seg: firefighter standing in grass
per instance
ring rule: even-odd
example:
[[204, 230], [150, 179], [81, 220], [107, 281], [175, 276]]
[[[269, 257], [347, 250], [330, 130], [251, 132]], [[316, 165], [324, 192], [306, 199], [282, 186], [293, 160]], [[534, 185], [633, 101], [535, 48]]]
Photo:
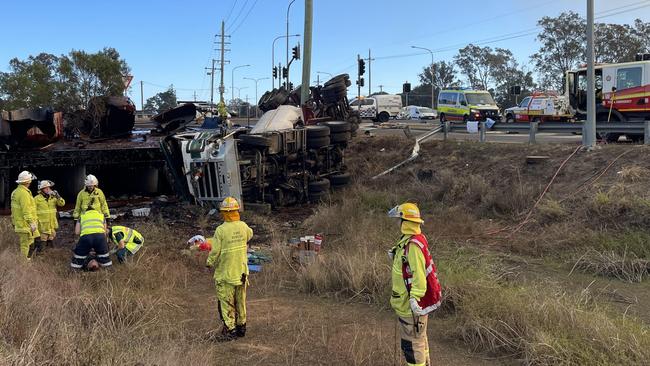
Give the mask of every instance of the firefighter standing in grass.
[[223, 324], [221, 340], [233, 340], [239, 337], [244, 337], [246, 332], [246, 290], [248, 283], [247, 279], [249, 272], [247, 254], [247, 244], [253, 236], [253, 231], [247, 224], [240, 220], [239, 210], [240, 206], [236, 199], [227, 196], [221, 204], [220, 211], [225, 222], [216, 228], [212, 243], [212, 247], [206, 263], [207, 267], [214, 268], [214, 275], [218, 304], [218, 308]]
[[98, 180], [93, 174], [86, 176], [85, 183], [85, 188], [79, 192], [77, 196], [75, 208], [73, 212], [73, 216], [74, 220], [78, 221], [81, 215], [90, 207], [104, 215], [107, 220], [110, 216], [109, 210], [104, 193], [98, 187]]
[[389, 252], [389, 256], [392, 260], [392, 296], [390, 302], [392, 307], [397, 314], [400, 327], [401, 347], [408, 365], [430, 365], [428, 340], [426, 331], [428, 314], [440, 306], [441, 294], [441, 288], [436, 275], [436, 268], [428, 249], [427, 238], [422, 234], [420, 225], [424, 222], [420, 216], [420, 211], [415, 203], [404, 203], [389, 210], [388, 217], [400, 218], [401, 238]]
[[36, 206], [38, 221], [38, 227], [41, 237], [36, 239], [35, 250], [40, 253], [44, 244], [51, 247], [56, 236], [56, 231], [59, 227], [57, 217], [57, 207], [63, 207], [66, 201], [60, 196], [58, 192], [52, 189], [54, 182], [47, 180], [41, 180], [38, 186], [39, 192], [34, 198]]
[[34, 239], [40, 236], [38, 229], [38, 222], [35, 202], [29, 187], [31, 183], [36, 177], [28, 171], [24, 171], [19, 174], [17, 181], [18, 185], [11, 195], [11, 209], [12, 223], [14, 227], [14, 231], [18, 234], [21, 254], [30, 261], [34, 250]]

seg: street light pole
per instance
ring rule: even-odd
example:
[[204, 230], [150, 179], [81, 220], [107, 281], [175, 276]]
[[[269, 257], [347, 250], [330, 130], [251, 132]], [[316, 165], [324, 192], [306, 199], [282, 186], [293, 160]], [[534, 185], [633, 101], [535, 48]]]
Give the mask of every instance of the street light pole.
[[255, 79], [256, 78], [249, 78], [245, 77], [242, 79], [251, 80], [255, 82], [255, 95], [256, 109], [255, 108], [256, 115], [256, 119], [258, 116], [258, 83], [259, 81], [269, 79], [268, 77], [263, 78], [259, 78]]
[[252, 66], [249, 64], [245, 64], [247, 65], [240, 65], [233, 68], [231, 72], [231, 100], [234, 100], [234, 71], [239, 68]]
[[594, 53], [594, 0], [587, 0], [587, 48], [586, 52], [587, 56], [587, 120], [585, 121], [583, 135], [583, 145], [589, 149], [594, 148], [596, 144], [596, 120], [595, 89]]
[[[286, 21], [286, 65], [290, 65], [289, 64], [289, 14], [291, 5], [295, 2], [295, 0], [291, 0], [287, 8]], [[286, 82], [287, 88], [288, 90], [289, 80], [289, 67], [287, 66], [287, 73]]]
[[[275, 38], [272, 43], [272, 71], [274, 66], [275, 68], [274, 50], [274, 46], [276, 41], [283, 38], [287, 37], [287, 41], [289, 36], [290, 37], [298, 37], [301, 35], [299, 34], [295, 34], [293, 35], [282, 35]], [[281, 70], [278, 70], [278, 77], [279, 81], [278, 86], [279, 88], [281, 83], [280, 80], [282, 79], [281, 74]], [[272, 87], [273, 89], [275, 86], [273, 80]]]
[[434, 56], [433, 51], [427, 48], [415, 46], [411, 46], [411, 48], [425, 50], [429, 52], [431, 56], [431, 63], [430, 67], [431, 79], [431, 107], [435, 109], [436, 107], [434, 101], [435, 101], [435, 97], [434, 76]]

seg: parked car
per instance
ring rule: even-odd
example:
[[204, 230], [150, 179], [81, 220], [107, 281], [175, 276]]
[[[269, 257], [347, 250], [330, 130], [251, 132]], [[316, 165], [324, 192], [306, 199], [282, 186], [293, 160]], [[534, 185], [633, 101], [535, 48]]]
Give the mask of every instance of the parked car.
[[430, 119], [432, 120], [437, 118], [437, 112], [431, 108], [418, 106], [409, 106], [402, 108], [396, 117], [396, 119], [407, 120], [423, 120]]

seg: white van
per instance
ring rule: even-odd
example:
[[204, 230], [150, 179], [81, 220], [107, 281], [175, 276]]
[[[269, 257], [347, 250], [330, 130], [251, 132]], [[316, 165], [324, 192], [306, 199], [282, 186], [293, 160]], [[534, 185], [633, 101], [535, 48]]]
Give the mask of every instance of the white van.
[[377, 95], [370, 97], [363, 97], [360, 99], [355, 98], [350, 104], [350, 107], [354, 110], [359, 110], [360, 117], [363, 119], [371, 119], [376, 122], [386, 122], [391, 118], [395, 118], [400, 112], [402, 108], [402, 100], [400, 95], [390, 95]]

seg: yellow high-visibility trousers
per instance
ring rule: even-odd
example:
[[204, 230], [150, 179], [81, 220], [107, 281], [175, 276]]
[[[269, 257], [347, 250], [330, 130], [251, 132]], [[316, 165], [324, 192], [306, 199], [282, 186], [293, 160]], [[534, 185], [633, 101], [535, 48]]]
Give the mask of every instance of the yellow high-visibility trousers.
[[21, 233], [17, 233], [17, 234], [19, 238], [20, 250], [23, 257], [28, 258], [30, 246], [34, 245], [34, 235], [30, 233], [25, 233], [19, 232]]
[[223, 283], [216, 283], [216, 288], [218, 303], [218, 310], [225, 327], [228, 331], [232, 331], [236, 326], [241, 326], [246, 324], [246, 283], [239, 285], [233, 285], [221, 282]]

